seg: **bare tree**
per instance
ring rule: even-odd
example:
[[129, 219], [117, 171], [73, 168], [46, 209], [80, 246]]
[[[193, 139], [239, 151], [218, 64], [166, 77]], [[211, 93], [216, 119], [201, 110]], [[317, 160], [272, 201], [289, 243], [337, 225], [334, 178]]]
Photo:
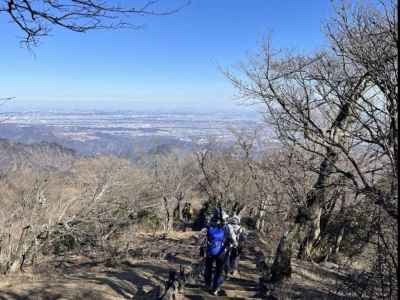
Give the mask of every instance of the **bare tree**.
[[165, 155], [159, 155], [154, 161], [154, 184], [156, 189], [160, 196], [164, 222], [164, 231], [167, 233], [173, 229], [174, 217], [175, 212], [178, 212], [178, 217], [183, 221], [182, 214], [183, 202], [187, 196], [193, 185], [192, 182], [194, 175], [193, 170], [191, 166], [193, 163], [192, 157], [188, 156], [184, 158], [180, 158], [177, 154], [173, 152]]
[[[273, 227], [282, 227], [280, 220], [289, 218], [290, 212], [290, 207], [298, 207], [305, 203], [304, 194], [310, 185], [311, 176], [308, 170], [311, 159], [302, 153], [290, 152], [285, 149], [280, 145], [275, 144], [273, 148], [265, 141], [259, 146], [260, 140], [255, 132], [255, 136], [236, 135], [239, 148], [243, 155], [241, 158], [250, 172], [252, 181], [256, 188], [253, 198], [257, 203], [254, 216], [256, 221], [256, 229], [262, 233], [276, 231]], [[259, 148], [258, 153], [252, 148]]]
[[197, 162], [201, 172], [202, 176], [199, 183], [201, 189], [207, 196], [209, 202], [213, 205], [222, 207], [231, 214], [235, 213], [238, 214], [242, 213], [253, 199], [255, 187], [250, 174], [244, 166], [244, 162], [237, 156], [237, 151], [232, 150], [220, 152], [208, 150], [196, 153]]
[[76, 32], [86, 32], [91, 30], [129, 28], [137, 29], [142, 26], [132, 24], [131, 17], [136, 16], [137, 17], [149, 15], [167, 15], [175, 13], [185, 6], [189, 4], [189, 0], [182, 1], [181, 5], [171, 8], [161, 7], [159, 0], [153, 1], [135, 1], [135, 4], [117, 4], [113, 1], [85, 0], [42, 0], [38, 1], [28, 0], [0, 0], [0, 14], [7, 15], [16, 26], [23, 32], [24, 36], [22, 42], [28, 45], [35, 45], [41, 37], [49, 35], [52, 29], [59, 27]]
[[47, 255], [52, 254], [59, 255], [72, 250], [104, 255], [108, 257], [113, 255], [110, 248], [115, 236], [134, 225], [134, 217], [148, 199], [143, 196], [151, 187], [149, 178], [144, 171], [124, 160], [107, 157], [94, 158], [77, 160], [72, 167], [65, 171], [48, 170], [40, 171], [35, 168], [31, 170], [23, 166], [9, 172], [0, 179], [0, 189], [2, 196], [0, 200], [2, 208], [0, 212], [0, 271], [5, 272], [22, 271], [24, 264], [33, 262], [43, 254]]
[[321, 257], [321, 216], [326, 213], [328, 195], [332, 182], [342, 177], [353, 194], [384, 210], [385, 214], [397, 222], [398, 216], [398, 188], [397, 184], [398, 176], [397, 162], [398, 156], [398, 105], [396, 101], [398, 94], [397, 82], [398, 78], [397, 58], [398, 60], [397, 1], [380, 1], [376, 8], [361, 5], [352, 7], [341, 5], [336, 6], [336, 16], [327, 26], [327, 35], [331, 43], [331, 48], [309, 56], [289, 54], [282, 50], [274, 50], [268, 40], [259, 55], [240, 67], [242, 75], [236, 76], [227, 71], [227, 76], [245, 99], [262, 103], [266, 108], [266, 121], [274, 127], [279, 138], [290, 149], [301, 149], [320, 158], [319, 169], [314, 185], [307, 193], [305, 206], [300, 208], [290, 229], [284, 238], [289, 249], [298, 231], [304, 232], [298, 257], [310, 259]]

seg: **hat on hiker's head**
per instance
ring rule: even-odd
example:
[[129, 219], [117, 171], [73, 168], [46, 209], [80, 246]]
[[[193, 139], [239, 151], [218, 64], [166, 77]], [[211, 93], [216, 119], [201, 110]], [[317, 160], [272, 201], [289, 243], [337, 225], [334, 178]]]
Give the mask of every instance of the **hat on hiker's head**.
[[225, 211], [222, 210], [221, 214], [221, 218], [224, 222], [225, 221], [227, 220], [229, 216], [228, 215]]
[[228, 216], [221, 208], [215, 208], [213, 212], [213, 215], [210, 221], [211, 223], [215, 223], [219, 224], [223, 223], [227, 220]]
[[235, 225], [239, 225], [241, 220], [240, 217], [241, 216], [235, 215], [231, 217], [228, 222], [231, 224]]
[[283, 238], [287, 238], [289, 233], [289, 232], [287, 229], [283, 234]]
[[215, 217], [215, 219], [219, 218], [219, 212], [218, 208], [214, 208], [212, 212], [212, 218], [214, 219]]
[[210, 220], [210, 225], [212, 226], [216, 226], [222, 223], [221, 222], [221, 221], [219, 217], [217, 216], [219, 215], [213, 215], [211, 219]]

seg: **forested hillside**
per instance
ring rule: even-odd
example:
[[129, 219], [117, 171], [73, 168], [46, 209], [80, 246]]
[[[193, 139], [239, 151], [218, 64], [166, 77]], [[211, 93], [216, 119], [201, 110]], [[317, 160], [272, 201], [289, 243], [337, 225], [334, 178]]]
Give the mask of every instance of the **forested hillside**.
[[30, 145], [18, 143], [3, 139], [0, 139], [0, 170], [4, 173], [10, 170], [25, 169], [25, 168], [34, 169], [56, 168], [61, 169], [67, 169], [71, 166], [72, 162], [77, 156], [74, 151], [55, 144], [48, 143], [30, 144]]

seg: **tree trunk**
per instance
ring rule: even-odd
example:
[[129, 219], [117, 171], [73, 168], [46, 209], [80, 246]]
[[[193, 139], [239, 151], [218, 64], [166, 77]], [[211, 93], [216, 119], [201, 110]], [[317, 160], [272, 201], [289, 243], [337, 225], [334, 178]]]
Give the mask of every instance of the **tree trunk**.
[[19, 271], [24, 263], [26, 252], [24, 249], [26, 247], [27, 237], [29, 234], [30, 225], [24, 227], [21, 233], [17, 248], [10, 258], [7, 269], [5, 271], [7, 272], [14, 273]]
[[271, 268], [271, 283], [279, 282], [286, 278], [290, 278], [292, 272], [291, 263], [292, 249], [292, 245], [296, 235], [299, 228], [299, 224], [295, 224], [290, 230], [283, 235], [281, 239], [277, 248], [275, 258]]
[[174, 221], [173, 216], [174, 209], [172, 209], [172, 206], [168, 198], [169, 197], [164, 196], [163, 199], [164, 208], [165, 212], [164, 223], [164, 231], [167, 233], [173, 230], [173, 222]]
[[321, 228], [321, 220], [322, 208], [325, 201], [327, 192], [326, 188], [328, 184], [336, 163], [338, 160], [338, 155], [334, 148], [329, 144], [344, 145], [344, 133], [346, 129], [350, 124], [350, 115], [352, 104], [353, 106], [356, 100], [353, 102], [348, 102], [342, 107], [327, 133], [328, 137], [328, 142], [326, 148], [326, 155], [320, 165], [319, 176], [311, 191], [307, 195], [307, 202], [305, 218], [306, 235], [303, 241], [302, 241], [298, 255], [299, 258], [312, 260], [313, 254], [318, 252], [318, 248], [317, 243], [320, 238]]
[[333, 255], [335, 259], [336, 258], [340, 250], [341, 243], [344, 235], [345, 226], [342, 226], [338, 235], [336, 238], [335, 242], [335, 246], [333, 251]]
[[303, 259], [312, 259], [315, 248], [315, 244], [318, 240], [320, 236], [321, 230], [321, 217], [322, 209], [321, 204], [324, 197], [324, 189], [318, 191], [312, 190], [309, 194], [309, 200], [308, 206], [306, 211], [307, 215], [306, 214], [305, 224], [301, 224], [306, 227], [306, 233], [305, 237], [302, 242], [299, 249], [298, 258]]
[[[320, 169], [318, 178], [312, 189], [307, 194], [307, 200], [306, 207], [299, 209], [295, 221], [287, 233], [282, 236], [275, 256], [274, 263], [276, 266], [273, 271], [273, 278], [278, 281], [284, 279], [287, 275], [291, 273], [291, 255], [292, 245], [299, 230], [305, 226], [306, 235], [300, 245], [298, 256], [303, 259], [312, 259], [314, 253], [317, 253], [318, 247], [317, 243], [320, 238], [321, 228], [321, 219], [323, 203], [325, 202], [327, 185], [334, 168], [334, 166], [338, 159], [338, 154], [334, 151], [333, 147], [327, 144], [326, 149], [326, 155], [320, 165]], [[344, 140], [344, 130], [350, 123], [350, 112], [351, 106], [348, 101], [341, 109], [328, 132], [330, 142], [334, 144], [343, 144]]]
[[177, 208], [179, 220], [182, 222], [184, 221], [183, 214], [183, 206], [182, 206], [184, 198], [184, 194], [181, 192], [179, 192], [176, 197], [177, 201]]
[[267, 200], [265, 199], [261, 199], [259, 204], [259, 208], [257, 213], [256, 224], [256, 229], [260, 232], [264, 233], [265, 231], [265, 220], [266, 208], [266, 204]]

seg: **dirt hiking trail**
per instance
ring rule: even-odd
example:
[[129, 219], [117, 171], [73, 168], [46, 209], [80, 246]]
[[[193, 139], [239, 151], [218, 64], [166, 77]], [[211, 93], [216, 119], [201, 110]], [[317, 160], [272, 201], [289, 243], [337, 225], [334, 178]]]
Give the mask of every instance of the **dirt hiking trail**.
[[[135, 244], [128, 247], [125, 256], [114, 261], [103, 261], [81, 256], [75, 256], [56, 260], [39, 265], [33, 270], [27, 269], [25, 273], [6, 277], [0, 277], [0, 300], [7, 299], [24, 299], [28, 300], [39, 299], [140, 299], [157, 299], [157, 293], [162, 293], [162, 288], [167, 280], [170, 269], [179, 269], [180, 264], [188, 270], [194, 269], [200, 260], [198, 244], [199, 233], [193, 232], [176, 232], [167, 237], [157, 234], [137, 234]], [[262, 299], [257, 297], [258, 277], [256, 267], [256, 250], [262, 242], [251, 234], [245, 253], [242, 257], [239, 268], [239, 274], [235, 277], [227, 279], [223, 285], [224, 296], [212, 296], [204, 289], [203, 284], [200, 280], [193, 280], [187, 283], [181, 299], [190, 299], [194, 300], [207, 299]], [[323, 266], [301, 263], [295, 260], [293, 264], [294, 268], [292, 278], [280, 288], [279, 299], [342, 299], [332, 295], [335, 285], [340, 278], [340, 273]]]

